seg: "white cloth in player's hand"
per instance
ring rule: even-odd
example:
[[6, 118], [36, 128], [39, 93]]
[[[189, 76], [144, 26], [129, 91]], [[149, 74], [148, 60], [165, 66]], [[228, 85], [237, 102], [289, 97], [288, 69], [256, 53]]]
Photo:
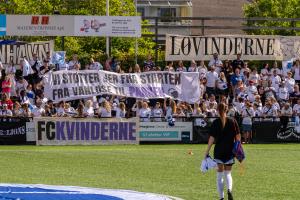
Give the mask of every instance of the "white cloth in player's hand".
[[201, 166], [200, 168], [201, 172], [205, 173], [206, 172], [210, 169], [216, 168], [217, 164], [210, 156], [208, 156], [203, 160], [202, 161]]

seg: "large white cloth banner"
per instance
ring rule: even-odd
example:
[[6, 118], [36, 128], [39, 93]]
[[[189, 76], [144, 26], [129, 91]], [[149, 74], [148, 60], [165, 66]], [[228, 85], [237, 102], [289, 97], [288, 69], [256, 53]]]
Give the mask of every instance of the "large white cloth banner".
[[71, 100], [80, 99], [103, 94], [107, 94], [121, 96], [132, 97], [144, 99], [162, 98], [166, 98], [168, 97], [191, 103], [198, 102], [200, 98], [199, 73], [195, 72], [188, 72], [184, 73], [176, 72], [156, 72], [138, 73], [120, 74], [106, 71], [86, 70], [77, 71], [71, 70], [73, 71], [63, 71], [49, 72], [44, 76], [45, 92], [45, 96], [55, 102], [58, 102], [63, 100], [67, 101]]
[[14, 64], [20, 64], [21, 60], [25, 57], [26, 57], [28, 61], [33, 59], [33, 54], [37, 54], [39, 60], [43, 60], [47, 57], [46, 53], [48, 52], [52, 52], [54, 49], [54, 41], [52, 40], [50, 41], [37, 42], [29, 43], [19, 43], [11, 45], [10, 44], [6, 45], [0, 45], [0, 59], [2, 63], [8, 65], [12, 60]]
[[214, 53], [218, 53], [220, 59], [229, 59], [231, 60], [236, 59], [236, 54], [242, 54], [242, 59], [247, 60], [288, 60], [292, 58], [300, 56], [300, 37], [288, 36], [275, 36], [253, 35], [221, 35], [199, 36], [166, 35], [166, 49], [165, 58], [170, 61], [179, 60], [211, 60]]

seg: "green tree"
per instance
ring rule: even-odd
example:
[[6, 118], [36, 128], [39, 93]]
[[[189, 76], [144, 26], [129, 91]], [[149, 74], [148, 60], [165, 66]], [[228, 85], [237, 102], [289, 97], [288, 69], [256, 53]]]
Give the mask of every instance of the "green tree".
[[[248, 18], [254, 17], [275, 18], [300, 18], [300, 0], [254, 0], [253, 3], [247, 4], [244, 7], [244, 16]], [[248, 21], [247, 24], [249, 26], [263, 26], [270, 27], [274, 26], [289, 27], [300, 27], [300, 23], [298, 22], [268, 21]], [[250, 34], [273, 35], [299, 35], [300, 33], [299, 31], [287, 30], [281, 30], [261, 29], [256, 30], [252, 30], [246, 31]]]
[[[7, 0], [0, 2], [0, 13], [5, 14], [45, 14], [50, 15], [54, 13], [54, 11], [58, 11], [63, 15], [96, 15], [101, 16], [106, 15], [106, 0]], [[67, 51], [67, 55], [70, 56], [75, 53], [79, 55], [83, 61], [88, 61], [90, 56], [92, 56], [101, 60], [105, 59], [105, 37], [65, 37], [65, 48]], [[112, 50], [112, 55], [123, 61], [125, 67], [134, 64], [135, 56], [135, 38], [111, 38]], [[135, 16], [135, 6], [133, 0], [110, 0], [110, 16]], [[139, 38], [138, 41], [139, 46], [138, 51], [138, 59], [140, 62], [149, 54], [154, 54], [154, 49], [155, 43], [149, 38]], [[61, 50], [61, 37], [10, 37], [17, 39], [27, 41], [33, 41], [55, 39], [55, 46], [56, 50]], [[143, 29], [142, 32], [147, 33], [148, 29]]]

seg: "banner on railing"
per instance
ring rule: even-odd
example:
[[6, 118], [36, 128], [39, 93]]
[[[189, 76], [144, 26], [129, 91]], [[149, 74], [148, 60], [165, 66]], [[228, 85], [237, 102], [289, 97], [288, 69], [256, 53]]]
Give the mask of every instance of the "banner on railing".
[[47, 118], [34, 118], [36, 134], [36, 144], [39, 145], [100, 145], [123, 144], [138, 144], [139, 142], [138, 134], [139, 130], [139, 123], [136, 118], [128, 119], [101, 119], [101, 122], [99, 119], [85, 118]]
[[15, 144], [13, 145], [20, 144], [26, 144], [26, 121], [24, 120], [17, 121], [13, 121], [8, 118], [6, 119], [1, 119], [2, 122], [0, 124], [0, 144]]
[[105, 71], [82, 70], [80, 71], [64, 71], [50, 72], [44, 76], [45, 90], [45, 96], [54, 101], [55, 103], [63, 100], [67, 101], [76, 99], [80, 99], [103, 94], [107, 94], [114, 95], [132, 97], [143, 99], [160, 98], [166, 98], [168, 97], [192, 103], [196, 102], [200, 99], [199, 78], [199, 73], [154, 72], [121, 74]]
[[140, 141], [154, 141], [158, 142], [171, 141], [176, 141], [189, 142], [193, 140], [193, 123], [191, 122], [175, 122], [175, 126], [169, 126], [167, 122], [158, 122], [156, 118], [156, 121], [150, 122], [140, 122], [140, 132], [139, 130]]
[[46, 58], [46, 53], [48, 52], [52, 52], [54, 48], [54, 41], [45, 41], [43, 42], [39, 42], [27, 43], [17, 42], [13, 44], [0, 45], [0, 59], [3, 64], [9, 64], [11, 60], [15, 64], [20, 64], [21, 60], [25, 57], [26, 57], [28, 61], [33, 59], [33, 54], [37, 54], [38, 58], [42, 60]]
[[201, 36], [192, 36], [170, 35], [166, 35], [166, 52], [165, 56], [166, 60], [211, 60], [214, 53], [218, 53], [220, 59], [227, 59], [231, 60], [236, 59], [236, 54], [242, 54], [242, 59], [247, 60], [288, 60], [295, 57], [299, 57], [300, 53], [300, 37], [284, 36], [275, 36], [253, 35], [223, 35]]

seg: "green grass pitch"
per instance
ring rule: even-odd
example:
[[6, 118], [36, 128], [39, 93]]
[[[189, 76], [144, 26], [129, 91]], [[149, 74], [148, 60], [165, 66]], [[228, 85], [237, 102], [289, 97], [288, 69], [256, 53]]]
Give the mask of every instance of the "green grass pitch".
[[[200, 172], [199, 168], [206, 145], [141, 145], [137, 146], [61, 146], [57, 147], [15, 146], [0, 146], [0, 164], [1, 168], [0, 183], [50, 184], [55, 185], [64, 185], [83, 186], [103, 188], [126, 189], [170, 195], [180, 197], [186, 200], [208, 200], [218, 199], [215, 183], [215, 172], [211, 171], [206, 174]], [[235, 199], [242, 200], [295, 200], [300, 199], [300, 144], [267, 144], [265, 145], [244, 145], [246, 156], [244, 176], [240, 174], [239, 165], [235, 164], [233, 174]], [[189, 149], [193, 151], [193, 155], [188, 154]]]

